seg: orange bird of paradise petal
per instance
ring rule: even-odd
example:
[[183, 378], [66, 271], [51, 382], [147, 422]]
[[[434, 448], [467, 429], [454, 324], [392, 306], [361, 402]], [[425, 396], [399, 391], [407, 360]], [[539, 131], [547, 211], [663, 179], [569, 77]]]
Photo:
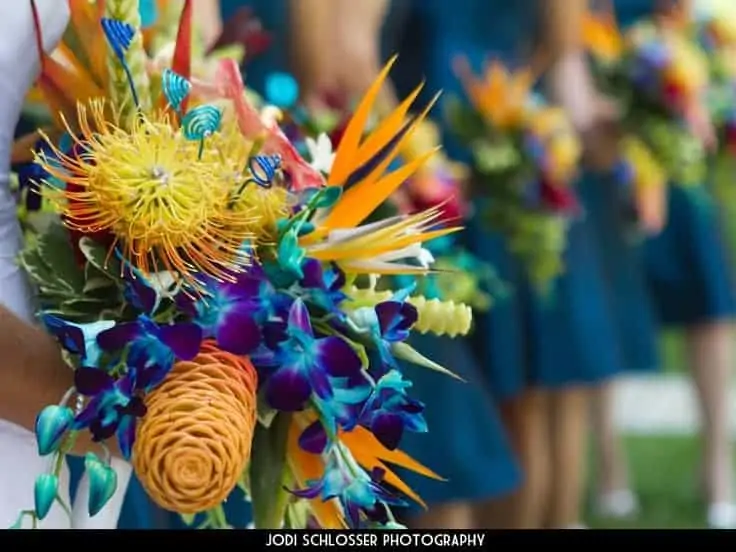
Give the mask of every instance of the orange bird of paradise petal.
[[[425, 508], [426, 504], [422, 500], [387, 464], [407, 469], [426, 477], [441, 481], [444, 479], [402, 451], [396, 450], [392, 451], [384, 447], [371, 432], [360, 426], [349, 432], [339, 431], [338, 439], [350, 452], [359, 465], [369, 471], [376, 467], [385, 470], [384, 481], [397, 489]], [[298, 441], [302, 430], [316, 419], [314, 412], [303, 412], [295, 417], [289, 431], [287, 447], [287, 458], [298, 485], [306, 486], [310, 480], [320, 479], [324, 473], [325, 466], [321, 456], [305, 452], [299, 445]], [[346, 529], [347, 524], [339, 504], [336, 500], [323, 501], [318, 498], [310, 502], [313, 514], [322, 528], [329, 529]]]
[[[418, 115], [407, 118], [410, 109], [424, 86], [419, 86], [378, 124], [372, 132], [366, 134], [366, 129], [380, 92], [396, 59], [394, 55], [388, 62], [365, 94], [348, 124], [338, 147], [327, 184], [346, 188], [344, 194], [330, 212], [320, 220], [315, 231], [301, 238], [300, 242], [303, 246], [320, 248], [319, 258], [330, 257], [330, 243], [319, 243], [333, 231], [354, 229], [363, 223], [377, 207], [385, 201], [405, 182], [422, 167], [437, 150], [431, 149], [411, 162], [387, 174], [388, 167], [398, 156], [438, 99], [438, 93]], [[340, 258], [347, 259], [350, 255], [366, 259], [374, 250], [389, 251], [399, 248], [399, 242], [406, 237], [397, 232], [388, 231], [373, 236], [373, 240], [364, 239], [359, 242], [348, 240], [340, 245]], [[429, 239], [427, 235], [420, 233], [412, 238], [417, 243]], [[376, 240], [380, 237], [388, 240], [380, 243]]]
[[[411, 174], [406, 174], [403, 181], [385, 174], [387, 168], [398, 155], [410, 136], [427, 116], [438, 95], [417, 116], [407, 119], [409, 110], [424, 86], [418, 86], [407, 98], [381, 121], [373, 131], [363, 138], [371, 114], [374, 110], [378, 96], [396, 59], [395, 55], [386, 65], [367, 91], [347, 126], [337, 150], [327, 184], [347, 187], [344, 196], [321, 224], [321, 231], [334, 228], [354, 227], [364, 221], [376, 207], [388, 198]], [[417, 163], [412, 173], [420, 167]]]
[[69, 0], [71, 27], [78, 38], [78, 42], [87, 60], [89, 72], [99, 86], [104, 87], [106, 82], [107, 72], [106, 54], [107, 50], [103, 29], [100, 23], [100, 19], [104, 13], [105, 4], [104, 0], [98, 0], [94, 3], [87, 0]]

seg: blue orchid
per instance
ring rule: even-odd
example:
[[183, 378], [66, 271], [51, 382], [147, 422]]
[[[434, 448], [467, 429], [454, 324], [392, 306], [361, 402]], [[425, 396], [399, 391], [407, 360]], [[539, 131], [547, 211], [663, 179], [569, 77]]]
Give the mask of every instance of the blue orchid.
[[144, 416], [147, 410], [142, 400], [135, 392], [139, 389], [136, 368], [130, 368], [126, 374], [117, 379], [101, 369], [81, 367], [75, 371], [74, 383], [79, 394], [92, 398], [83, 410], [76, 416], [74, 426], [76, 430], [89, 427], [95, 441], [103, 441], [113, 435], [117, 436], [121, 451], [127, 460], [130, 456], [135, 436], [136, 418]]
[[138, 368], [138, 383], [141, 388], [147, 391], [155, 387], [164, 379], [176, 360], [190, 360], [198, 354], [203, 337], [201, 327], [192, 323], [183, 323], [160, 325], [156, 323], [146, 315], [139, 315], [135, 321], [120, 324], [99, 334], [97, 338], [98, 345], [105, 351], [120, 354], [127, 349], [126, 365]]
[[305, 451], [317, 454], [324, 452], [337, 434], [338, 426], [347, 431], [351, 431], [357, 426], [366, 402], [374, 390], [365, 374], [361, 373], [358, 377], [348, 378], [328, 378], [334, 395], [328, 400], [323, 400], [318, 397], [313, 398], [315, 408], [319, 414], [320, 419], [314, 422], [303, 431], [299, 438], [300, 447]]
[[421, 433], [428, 432], [427, 423], [423, 416], [424, 405], [408, 396], [406, 390], [413, 385], [410, 381], [404, 380], [400, 372], [396, 370], [392, 370], [378, 380], [372, 394], [365, 403], [359, 420], [360, 424], [369, 429], [384, 446], [390, 450], [396, 450], [405, 430]]
[[418, 319], [418, 313], [415, 307], [406, 301], [413, 290], [413, 286], [393, 294], [391, 300], [380, 303], [372, 307], [362, 307], [349, 314], [348, 324], [356, 332], [368, 335], [376, 346], [383, 362], [388, 366], [395, 367], [396, 363], [390, 350], [390, 343], [402, 342], [408, 339], [412, 327]]
[[338, 308], [341, 303], [347, 299], [347, 295], [342, 291], [346, 282], [345, 274], [334, 264], [324, 268], [322, 263], [315, 259], [307, 259], [302, 266], [303, 276], [299, 283], [307, 300], [325, 310], [341, 317], [345, 314]]
[[306, 488], [292, 491], [296, 496], [307, 499], [319, 499], [323, 501], [337, 499], [345, 512], [347, 522], [351, 528], [361, 528], [363, 515], [370, 522], [384, 523], [388, 521], [386, 505], [404, 506], [406, 502], [386, 491], [381, 485], [386, 470], [374, 468], [370, 474], [358, 465], [347, 450], [338, 445], [330, 454], [322, 479], [310, 482]]
[[279, 330], [284, 324], [292, 299], [287, 295], [275, 289], [259, 266], [255, 264], [245, 272], [233, 276], [232, 281], [217, 281], [210, 278], [203, 281], [206, 293], [204, 297], [193, 299], [183, 296], [177, 299], [180, 308], [191, 315], [194, 323], [202, 328], [204, 336], [215, 338], [220, 348], [233, 354], [246, 355], [253, 354], [264, 341], [268, 345], [272, 345], [279, 340], [281, 334]]
[[40, 318], [49, 333], [57, 339], [64, 350], [72, 354], [79, 355], [84, 365], [98, 367], [102, 351], [97, 342], [98, 335], [114, 327], [116, 323], [110, 320], [105, 320], [89, 323], [73, 323], [47, 313], [42, 313]]
[[307, 308], [301, 299], [296, 299], [291, 306], [283, 340], [273, 352], [260, 358], [258, 364], [262, 366], [266, 365], [275, 367], [266, 384], [266, 399], [273, 408], [284, 411], [300, 411], [313, 393], [320, 399], [329, 400], [334, 396], [329, 377], [357, 377], [363, 368], [359, 357], [346, 341], [337, 336], [315, 337]]

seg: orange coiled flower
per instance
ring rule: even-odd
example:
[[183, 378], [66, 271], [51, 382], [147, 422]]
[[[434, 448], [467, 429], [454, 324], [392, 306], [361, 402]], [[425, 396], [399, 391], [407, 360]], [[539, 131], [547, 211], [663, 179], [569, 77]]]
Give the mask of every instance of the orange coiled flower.
[[144, 488], [160, 507], [182, 514], [195, 514], [218, 506], [228, 495], [238, 482], [249, 461], [256, 418], [257, 373], [249, 360], [220, 350], [211, 343], [205, 343], [195, 360], [178, 362], [161, 385], [146, 397], [147, 413], [139, 425], [133, 451], [133, 466]]

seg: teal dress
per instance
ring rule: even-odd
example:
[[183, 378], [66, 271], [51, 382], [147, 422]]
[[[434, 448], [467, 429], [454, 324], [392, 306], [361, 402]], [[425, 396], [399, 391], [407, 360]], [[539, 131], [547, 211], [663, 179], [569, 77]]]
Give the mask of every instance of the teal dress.
[[[472, 341], [475, 353], [494, 395], [501, 400], [515, 397], [531, 385], [552, 389], [581, 384], [597, 384], [620, 372], [623, 366], [617, 347], [614, 321], [606, 300], [606, 290], [590, 217], [584, 217], [573, 223], [569, 231], [569, 245], [565, 257], [567, 271], [555, 284], [550, 297], [542, 298], [531, 289], [517, 261], [507, 250], [503, 237], [492, 232], [475, 217], [469, 221], [465, 238], [472, 251], [495, 267], [500, 277], [514, 288], [509, 295], [496, 303], [489, 313], [476, 316], [476, 328]], [[409, 37], [405, 41], [411, 60], [404, 60], [406, 71], [426, 76], [428, 93], [443, 88], [445, 98], [452, 95], [464, 97], [461, 87], [451, 68], [452, 59], [459, 54], [466, 56], [477, 69], [488, 56], [494, 56], [513, 66], [529, 59], [535, 27], [536, 1], [530, 0], [513, 2], [482, 0], [457, 0], [451, 3], [440, 0], [416, 1]], [[446, 131], [443, 137], [446, 153], [460, 161], [469, 161], [469, 152]], [[442, 104], [434, 111], [441, 124]], [[398, 87], [405, 93], [406, 88], [399, 82]]]
[[[733, 318], [736, 314], [736, 303], [732, 270], [718, 218], [719, 211], [705, 188], [686, 189], [671, 185], [668, 191], [667, 205], [668, 211], [667, 225], [662, 232], [645, 243], [643, 253], [645, 270], [652, 298], [662, 324], [666, 326], [681, 327]], [[616, 0], [614, 3], [621, 26], [625, 26], [651, 13], [655, 5], [655, 0]]]
[[[425, 416], [429, 431], [423, 434], [407, 433], [402, 440], [400, 448], [447, 480], [437, 481], [402, 472], [402, 477], [429, 506], [449, 503], [482, 501], [497, 498], [514, 490], [521, 483], [521, 473], [513, 455], [492, 395], [486, 384], [485, 377], [475, 361], [467, 339], [414, 335], [410, 342], [418, 351], [462, 377], [465, 383], [413, 365], [403, 365], [403, 371], [412, 382], [411, 396], [425, 404]], [[422, 63], [417, 55], [423, 43], [417, 41], [417, 33], [423, 30], [420, 24], [424, 4], [435, 4], [426, 0], [394, 0], [383, 30], [382, 43], [385, 60], [395, 53], [399, 54], [398, 64], [391, 74], [400, 97], [405, 96], [424, 79]], [[428, 82], [427, 91], [430, 96], [442, 87]], [[420, 513], [419, 507], [410, 507], [401, 514]]]

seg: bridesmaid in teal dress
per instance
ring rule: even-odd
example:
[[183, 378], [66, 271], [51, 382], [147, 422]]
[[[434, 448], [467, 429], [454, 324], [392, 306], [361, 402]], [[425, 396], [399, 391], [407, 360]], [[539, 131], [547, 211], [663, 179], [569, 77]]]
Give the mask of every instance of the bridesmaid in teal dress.
[[[495, 500], [511, 492], [519, 485], [521, 478], [492, 397], [484, 384], [484, 376], [477, 366], [465, 340], [416, 335], [411, 344], [423, 354], [452, 370], [468, 382], [462, 383], [436, 373], [410, 365], [402, 366], [412, 383], [411, 396], [425, 404], [425, 416], [430, 432], [422, 434], [405, 434], [400, 448], [433, 470], [448, 481], [440, 482], [401, 473], [405, 480], [428, 505], [429, 511], [423, 512], [417, 507], [402, 512], [402, 517], [410, 526], [418, 528], [473, 528], [478, 523], [474, 518], [473, 505]], [[399, 91], [398, 98], [404, 97], [424, 78], [421, 72], [412, 71], [415, 52], [403, 49], [397, 42], [411, 20], [414, 2], [396, 0], [388, 5], [378, 0], [349, 1], [337, 0], [339, 12], [334, 17], [343, 28], [343, 34], [353, 41], [351, 52], [361, 51], [355, 58], [349, 55], [336, 61], [341, 68], [364, 68], [333, 79], [344, 88], [336, 91], [350, 97], [359, 96], [373, 80], [381, 66], [381, 59], [387, 59], [398, 49], [400, 55], [398, 65], [392, 73]], [[498, 518], [481, 522], [483, 526], [490, 527], [505, 523]], [[368, 23], [380, 24], [381, 15], [385, 15], [382, 32]], [[383, 55], [378, 55], [377, 39], [381, 35]], [[440, 87], [430, 83], [426, 88], [430, 94]], [[341, 42], [339, 38], [335, 50], [340, 51]]]
[[[492, 233], [476, 219], [470, 221], [466, 238], [473, 251], [493, 264], [502, 279], [513, 284], [514, 290], [509, 298], [497, 302], [488, 314], [478, 317], [474, 341], [476, 352], [492, 391], [500, 401], [526, 471], [526, 484], [516, 500], [516, 525], [525, 527], [573, 526], [580, 522], [581, 475], [584, 464], [585, 407], [589, 389], [622, 371], [622, 363], [617, 355], [613, 320], [608, 304], [590, 218], [584, 218], [571, 226], [566, 257], [567, 272], [556, 283], [551, 300], [545, 301], [533, 292], [514, 257], [507, 251], [503, 237]], [[463, 54], [478, 68], [488, 55], [495, 55], [512, 65], [529, 60], [534, 40], [531, 34], [522, 34], [550, 21], [541, 16], [540, 6], [533, 0], [517, 2], [457, 0], [453, 2], [415, 1], [412, 25], [404, 43], [414, 56], [405, 70], [426, 75], [428, 92], [442, 87], [446, 95], [462, 95], [461, 86], [451, 69], [454, 56]], [[458, 161], [469, 161], [468, 153], [449, 132], [443, 137], [447, 152]], [[581, 5], [571, 1], [556, 7], [571, 11], [569, 25], [575, 26], [575, 8], [580, 14]], [[539, 498], [551, 484], [553, 507], [547, 510]], [[547, 424], [554, 426], [551, 433], [546, 430]]]
[[[732, 273], [718, 219], [718, 209], [704, 189], [685, 190], [672, 185], [668, 193], [668, 221], [664, 231], [646, 242], [643, 249], [645, 271], [656, 310], [664, 327], [684, 330], [689, 353], [689, 360], [702, 413], [703, 425], [704, 489], [708, 505], [708, 523], [715, 527], [736, 527], [736, 508], [733, 503], [732, 456], [730, 441], [728, 392], [731, 371], [735, 358], [733, 348], [733, 321], [736, 310]], [[614, 6], [619, 23], [624, 27], [650, 14], [662, 4], [652, 0], [614, 0]], [[687, 9], [693, 10], [693, 1], [681, 0]]]

